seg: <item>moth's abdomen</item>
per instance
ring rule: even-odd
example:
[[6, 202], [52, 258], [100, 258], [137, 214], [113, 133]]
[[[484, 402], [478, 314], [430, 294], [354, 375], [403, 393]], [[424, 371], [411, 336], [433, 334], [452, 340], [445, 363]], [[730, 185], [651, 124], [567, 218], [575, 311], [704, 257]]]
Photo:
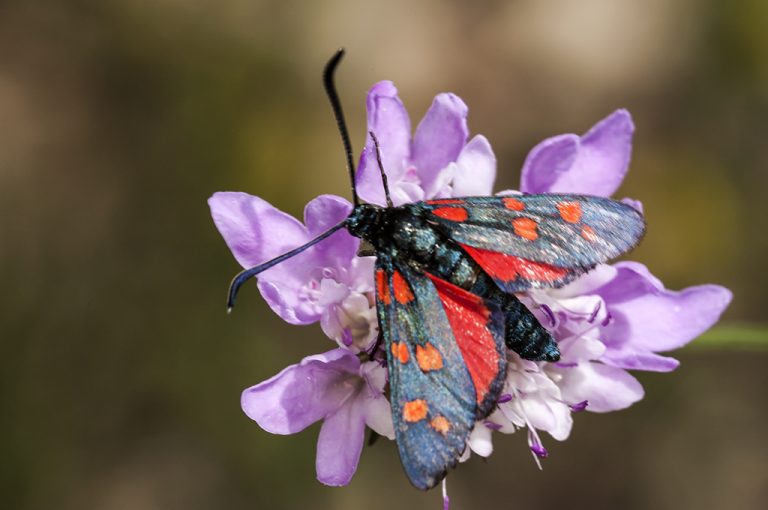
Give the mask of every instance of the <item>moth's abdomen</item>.
[[525, 305], [514, 295], [503, 292], [491, 278], [481, 270], [477, 276], [473, 286], [469, 290], [473, 293], [500, 304], [505, 316], [505, 342], [508, 348], [514, 351], [522, 357], [534, 361], [557, 361], [561, 355], [554, 339]]
[[560, 357], [560, 352], [554, 339], [522, 302], [514, 296], [504, 294], [506, 299], [503, 307], [506, 322], [505, 339], [506, 346], [526, 359], [536, 361], [558, 361]]

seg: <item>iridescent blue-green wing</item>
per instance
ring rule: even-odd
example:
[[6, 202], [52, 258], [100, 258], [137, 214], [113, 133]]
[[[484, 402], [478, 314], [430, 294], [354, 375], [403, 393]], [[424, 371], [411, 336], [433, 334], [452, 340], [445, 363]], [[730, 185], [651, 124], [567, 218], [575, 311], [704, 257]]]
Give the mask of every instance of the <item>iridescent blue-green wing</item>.
[[447, 470], [454, 466], [466, 447], [467, 440], [476, 420], [488, 414], [498, 398], [506, 371], [502, 313], [496, 306], [431, 275], [419, 271], [387, 255], [378, 254], [376, 273], [376, 299], [380, 330], [385, 342], [389, 368], [393, 419], [397, 444], [404, 469], [413, 485], [421, 489], [431, 488], [443, 478]]

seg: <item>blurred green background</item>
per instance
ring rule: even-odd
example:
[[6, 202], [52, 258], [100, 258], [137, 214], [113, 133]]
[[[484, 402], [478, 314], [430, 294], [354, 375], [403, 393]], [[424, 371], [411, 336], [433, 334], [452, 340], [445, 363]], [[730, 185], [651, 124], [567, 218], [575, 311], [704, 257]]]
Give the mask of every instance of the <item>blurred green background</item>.
[[244, 190], [259, 195], [296, 216], [317, 193], [348, 194], [340, 144], [320, 83], [321, 66], [339, 45], [349, 49], [338, 80], [356, 147], [363, 142], [366, 90], [379, 79], [394, 79], [415, 124], [438, 92], [455, 91], [470, 105], [470, 130], [488, 136], [499, 159], [498, 189], [516, 187], [525, 154], [541, 138], [565, 132], [583, 132], [618, 106], [630, 109], [637, 125], [631, 172], [619, 194], [644, 201], [649, 224], [648, 236], [631, 258], [646, 263], [671, 289], [709, 282], [727, 285], [736, 296], [720, 327], [678, 353], [683, 365], [673, 374], [639, 374], [648, 396], [629, 410], [607, 415], [580, 414], [567, 443], [544, 438], [551, 455], [539, 473], [527, 450], [524, 434], [496, 438], [496, 452], [486, 463], [475, 457], [448, 478], [454, 509], [485, 508], [768, 509], [767, 370], [766, 342], [768, 190], [768, 4], [762, 1], [461, 1], [317, 2], [238, 0], [77, 0], [46, 2], [5, 0], [0, 5], [0, 325], [0, 507], [12, 509], [144, 509], [441, 508], [439, 491], [421, 493], [410, 487], [400, 468], [394, 445], [385, 441], [367, 449], [349, 488], [326, 488], [313, 479], [317, 426], [292, 437], [271, 436], [241, 414], [239, 392], [307, 355], [332, 348], [317, 326], [292, 327], [279, 320], [253, 291], [233, 316], [224, 314], [224, 293], [230, 277], [239, 269], [212, 224], [205, 200], [216, 190]]

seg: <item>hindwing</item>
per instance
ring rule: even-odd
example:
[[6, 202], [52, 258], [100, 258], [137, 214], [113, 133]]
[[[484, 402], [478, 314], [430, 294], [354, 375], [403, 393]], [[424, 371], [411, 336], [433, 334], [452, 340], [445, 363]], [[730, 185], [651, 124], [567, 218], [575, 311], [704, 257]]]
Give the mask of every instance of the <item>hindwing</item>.
[[506, 371], [503, 313], [497, 306], [431, 275], [423, 272], [387, 254], [378, 253], [376, 268], [376, 299], [380, 330], [385, 341], [389, 370], [393, 419], [397, 443], [402, 463], [411, 482], [420, 489], [431, 488], [443, 478], [448, 468], [453, 467], [466, 447], [468, 437], [477, 419], [487, 415], [498, 398]]

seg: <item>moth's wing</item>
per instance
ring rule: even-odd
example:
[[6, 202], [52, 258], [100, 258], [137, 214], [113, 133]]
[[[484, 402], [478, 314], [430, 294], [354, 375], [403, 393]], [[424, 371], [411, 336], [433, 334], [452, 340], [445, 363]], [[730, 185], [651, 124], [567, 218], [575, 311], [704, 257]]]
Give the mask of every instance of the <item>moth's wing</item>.
[[443, 478], [448, 468], [453, 467], [466, 447], [468, 437], [477, 419], [488, 415], [498, 398], [506, 372], [503, 314], [497, 306], [435, 277], [419, 271], [388, 255], [377, 254], [376, 283], [376, 297], [379, 325], [385, 342], [389, 370], [392, 410], [397, 444], [404, 469], [413, 485], [421, 489], [431, 488]]
[[439, 230], [456, 242], [507, 292], [519, 292], [532, 288], [559, 287], [598, 264], [619, 256], [637, 245], [644, 233], [645, 223], [642, 214], [630, 206], [607, 198], [581, 195], [541, 194], [500, 197], [474, 197], [428, 201], [411, 205], [413, 212], [425, 218]]

